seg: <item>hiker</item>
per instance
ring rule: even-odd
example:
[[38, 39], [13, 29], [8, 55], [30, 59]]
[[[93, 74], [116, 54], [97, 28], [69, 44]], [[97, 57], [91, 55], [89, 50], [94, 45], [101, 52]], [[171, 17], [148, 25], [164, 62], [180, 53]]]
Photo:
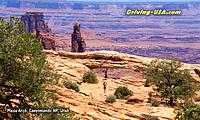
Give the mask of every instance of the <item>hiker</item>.
[[107, 68], [104, 72], [104, 77], [107, 78], [108, 78], [107, 71], [108, 73], [108, 69]]
[[104, 94], [106, 92], [106, 88], [107, 84], [105, 81], [103, 84]]

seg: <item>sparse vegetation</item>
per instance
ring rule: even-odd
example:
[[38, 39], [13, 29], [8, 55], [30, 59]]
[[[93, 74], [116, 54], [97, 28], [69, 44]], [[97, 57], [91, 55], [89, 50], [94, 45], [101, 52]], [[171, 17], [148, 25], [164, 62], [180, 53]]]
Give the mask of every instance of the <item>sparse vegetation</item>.
[[133, 92], [126, 87], [125, 86], [121, 86], [117, 88], [114, 94], [115, 95], [117, 99], [126, 99], [133, 95]]
[[157, 107], [161, 104], [160, 103], [157, 99], [153, 98], [151, 100], [151, 105], [155, 107]]
[[189, 103], [187, 104], [183, 107], [181, 111], [177, 112], [176, 119], [179, 120], [200, 120], [200, 105], [198, 105], [193, 103]]
[[69, 89], [75, 90], [77, 92], [81, 91], [80, 90], [78, 85], [77, 84], [70, 81], [65, 81], [64, 84], [65, 87]]
[[[4, 104], [10, 108], [14, 108], [12, 103], [12, 99], [16, 99], [19, 100], [19, 108], [23, 108], [27, 107], [30, 108], [33, 106], [29, 104], [33, 101], [36, 105], [40, 103], [39, 101], [43, 98], [43, 94], [44, 94], [42, 85], [46, 79], [44, 72], [42, 71], [45, 66], [45, 57], [42, 51], [42, 47], [37, 41], [34, 36], [29, 33], [25, 33], [23, 30], [23, 25], [18, 18], [11, 17], [9, 21], [7, 22], [0, 18], [0, 74], [0, 104]], [[15, 119], [21, 119], [21, 115], [16, 113], [12, 113], [11, 116], [12, 118], [15, 117]]]
[[105, 101], [105, 102], [110, 103], [114, 103], [116, 101], [116, 97], [117, 96], [111, 95], [107, 97]]
[[151, 99], [153, 98], [153, 92], [149, 92], [148, 95], [149, 97], [147, 102], [150, 103], [151, 103]]
[[[5, 21], [0, 17], [0, 101], [1, 107], [9, 108], [13, 109], [22, 108], [20, 109], [29, 108], [47, 108], [51, 105], [53, 97], [54, 98], [52, 94], [47, 94], [50, 92], [45, 92], [44, 89], [45, 85], [50, 84], [47, 81], [57, 82], [53, 80], [55, 77], [52, 72], [48, 67], [48, 65], [45, 59], [45, 56], [43, 52], [43, 48], [31, 33], [25, 33], [24, 30], [23, 23], [17, 18], [11, 17], [9, 21]], [[37, 114], [31, 113], [31, 115], [27, 112], [21, 113], [2, 113], [1, 111], [0, 119], [14, 119], [18, 120], [29, 119], [35, 119], [30, 116], [42, 117]], [[14, 98], [17, 102], [17, 104], [12, 103]], [[57, 117], [57, 114], [53, 115]], [[66, 113], [65, 116], [69, 116]]]
[[86, 72], [83, 76], [83, 82], [91, 83], [94, 84], [98, 83], [97, 75], [95, 73], [91, 72]]
[[157, 89], [157, 90], [163, 98], [168, 98], [170, 106], [173, 106], [174, 104], [174, 100], [179, 99], [177, 98], [181, 99], [186, 100], [192, 97], [197, 89], [197, 85], [196, 84], [192, 82], [192, 79], [190, 75], [188, 70], [184, 70], [180, 69], [181, 65], [182, 65], [180, 61], [175, 59], [170, 59], [172, 60], [166, 59], [156, 59], [151, 62], [146, 72], [147, 82], [150, 85], [156, 85]]
[[145, 87], [150, 87], [150, 85], [146, 79], [144, 86]]

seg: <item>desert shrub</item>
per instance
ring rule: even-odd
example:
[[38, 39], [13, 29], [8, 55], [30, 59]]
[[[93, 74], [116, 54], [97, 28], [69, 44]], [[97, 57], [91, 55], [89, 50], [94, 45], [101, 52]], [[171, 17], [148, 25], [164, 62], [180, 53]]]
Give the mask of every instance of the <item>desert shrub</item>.
[[105, 101], [105, 102], [110, 103], [114, 103], [116, 101], [116, 97], [117, 96], [111, 95], [107, 97]]
[[114, 94], [115, 95], [117, 99], [125, 99], [133, 95], [133, 92], [126, 87], [125, 86], [121, 86], [117, 88]]
[[197, 89], [197, 84], [192, 82], [192, 78], [188, 70], [186, 70], [180, 69], [182, 65], [180, 61], [175, 59], [155, 59], [157, 60], [153, 60], [149, 65], [146, 72], [147, 83], [150, 85], [154, 85], [157, 87], [157, 91], [161, 94], [161, 97], [170, 99], [169, 100], [170, 107], [174, 105], [174, 101], [179, 98], [179, 99], [186, 100], [192, 97]]
[[189, 103], [185, 105], [182, 109], [182, 110], [176, 113], [176, 119], [179, 120], [200, 120], [200, 105], [198, 105], [193, 103]]
[[64, 84], [65, 87], [69, 89], [75, 90], [77, 92], [81, 91], [80, 90], [78, 85], [77, 84], [70, 81], [65, 81]]
[[151, 100], [151, 105], [155, 107], [157, 107], [161, 104], [160, 103], [157, 99], [153, 98]]
[[[16, 108], [14, 109], [22, 108], [20, 109], [29, 108], [48, 108], [45, 106], [50, 106], [51, 102], [50, 99], [55, 98], [52, 94], [47, 95], [48, 92], [44, 88], [48, 81], [52, 81], [53, 75], [52, 71], [48, 69], [48, 65], [45, 59], [45, 54], [44, 54], [42, 45], [35, 39], [37, 38], [30, 33], [24, 32], [24, 26], [20, 19], [15, 17], [11, 17], [10, 20], [6, 21], [0, 17], [0, 103], [3, 109], [10, 108]], [[31, 119], [29, 112], [19, 113], [12, 113], [0, 112], [0, 119], [13, 119], [18, 120]], [[14, 99], [18, 102], [18, 106], [14, 105], [12, 101]], [[34, 116], [37, 116], [39, 114], [30, 113]]]
[[[40, 101], [43, 97], [44, 90], [42, 85], [45, 81], [45, 78], [43, 70], [46, 64], [45, 60], [45, 56], [42, 51], [42, 47], [35, 38], [34, 36], [29, 33], [25, 33], [23, 29], [23, 24], [18, 18], [12, 17], [7, 22], [0, 18], [0, 104], [3, 104], [3, 106], [7, 106], [10, 108], [14, 108], [12, 103], [12, 99], [18, 100], [19, 102], [18, 108], [32, 107], [33, 106], [40, 103]], [[17, 119], [21, 119], [21, 115], [17, 113], [11, 113], [10, 117]], [[30, 105], [29, 102], [34, 102], [34, 105]], [[1, 120], [1, 114], [0, 117]]]
[[144, 87], [150, 87], [150, 85], [148, 81], [146, 80], [144, 84]]
[[95, 73], [91, 72], [86, 72], [83, 76], [83, 82], [92, 83], [93, 84], [98, 83], [97, 75]]
[[145, 119], [146, 120], [159, 120], [158, 117], [153, 116], [145, 114], [142, 114], [142, 115]]
[[147, 102], [150, 103], [151, 103], [151, 101], [153, 97], [153, 92], [149, 92], [148, 95], [149, 97]]

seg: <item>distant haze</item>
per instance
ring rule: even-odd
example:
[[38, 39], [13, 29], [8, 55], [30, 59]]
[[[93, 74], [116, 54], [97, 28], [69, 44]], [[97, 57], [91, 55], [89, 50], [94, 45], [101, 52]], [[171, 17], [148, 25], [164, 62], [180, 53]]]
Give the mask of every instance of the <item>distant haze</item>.
[[[198, 1], [200, 0], [72, 0], [75, 1], [91, 1], [102, 2], [100, 1], [105, 2], [110, 2], [108, 1], [117, 2], [187, 2]], [[68, 0], [62, 0], [65, 1], [70, 1]]]
[[84, 2], [88, 1], [97, 2], [196, 2], [200, 0], [38, 0], [41, 1], [54, 1], [55, 2], [62, 1], [66, 2], [71, 1], [80, 1]]
[[84, 2], [200, 2], [200, 0], [0, 0], [0, 4], [2, 2], [11, 1], [15, 2], [15, 1], [19, 2], [20, 1], [27, 1], [42, 2], [74, 2], [72, 1], [79, 2], [77, 1]]
[[[177, 58], [186, 63], [200, 64], [200, 33], [199, 35], [200, 27], [200, 0], [195, 0], [197, 2], [192, 2], [193, 0], [121, 0], [0, 0], [0, 17], [4, 18], [7, 20], [12, 16], [21, 17], [26, 11], [33, 12], [43, 12], [45, 22], [52, 31], [56, 38], [56, 47], [60, 50], [65, 50], [70, 51], [71, 43], [71, 35], [73, 32], [73, 25], [77, 22], [81, 24], [81, 33], [87, 44], [86, 51], [94, 51], [103, 50], [114, 51], [142, 56], [155, 58], [159, 57], [164, 58], [168, 57], [173, 58]], [[157, 8], [167, 10], [182, 10], [182, 15], [175, 16], [163, 15], [157, 15], [143, 16], [139, 15], [127, 16], [124, 13], [127, 8], [136, 9], [153, 10]]]

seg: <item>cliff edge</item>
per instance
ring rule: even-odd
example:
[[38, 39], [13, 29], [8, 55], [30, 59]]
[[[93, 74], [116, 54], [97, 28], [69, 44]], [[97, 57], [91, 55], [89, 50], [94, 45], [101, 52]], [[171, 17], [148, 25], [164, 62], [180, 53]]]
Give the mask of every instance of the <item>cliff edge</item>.
[[[141, 120], [145, 118], [141, 115], [144, 114], [158, 117], [161, 120], [173, 120], [175, 116], [174, 111], [175, 109], [162, 104], [158, 107], [154, 107], [148, 102], [148, 94], [151, 92], [157, 95], [153, 87], [144, 87], [145, 80], [142, 73], [148, 65], [154, 58], [149, 58], [126, 54], [110, 51], [100, 51], [90, 52], [76, 53], [61, 51], [57, 51], [45, 50], [44, 52], [46, 53], [47, 59], [50, 65], [61, 78], [58, 85], [52, 85], [45, 88], [50, 91], [54, 91], [56, 93], [57, 103], [62, 106], [68, 107], [72, 110], [77, 113], [79, 117], [83, 120], [118, 120], [122, 119], [135, 120]], [[98, 76], [99, 84], [89, 84], [85, 83], [79, 84], [80, 92], [76, 92], [72, 90], [67, 89], [61, 84], [65, 81], [70, 81], [78, 83], [82, 81], [83, 74], [88, 71], [94, 71]], [[113, 94], [118, 86], [126, 86], [133, 91], [133, 96], [127, 100], [118, 100], [112, 104], [105, 102], [106, 97]], [[193, 77], [195, 81], [200, 81], [199, 76], [193, 70], [200, 68], [200, 65], [187, 64], [183, 63], [182, 69], [188, 69]], [[103, 75], [103, 70], [108, 68], [108, 78], [105, 79]], [[107, 89], [105, 94], [103, 88], [103, 83], [105, 80], [107, 83]]]

